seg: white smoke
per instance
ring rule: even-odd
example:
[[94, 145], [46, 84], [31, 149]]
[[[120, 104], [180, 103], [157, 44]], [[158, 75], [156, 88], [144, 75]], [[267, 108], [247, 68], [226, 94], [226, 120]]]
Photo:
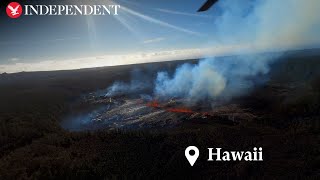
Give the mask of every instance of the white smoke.
[[107, 89], [107, 93], [105, 95], [109, 97], [119, 95], [134, 93], [139, 92], [145, 90], [146, 86], [148, 86], [144, 82], [136, 80], [132, 80], [130, 83], [120, 82], [116, 82], [111, 86]]
[[213, 35], [217, 46], [234, 44], [246, 46], [250, 45], [252, 54], [247, 56], [228, 57], [224, 59], [208, 58], [201, 61], [196, 65], [192, 65], [186, 64], [176, 69], [175, 74], [171, 78], [167, 72], [160, 72], [157, 77], [154, 91], [156, 95], [166, 97], [181, 97], [191, 99], [195, 101], [209, 99], [213, 99], [217, 97], [231, 97], [241, 95], [247, 92], [258, 83], [263, 83], [265, 79], [261, 78], [268, 74], [270, 65], [274, 60], [278, 59], [281, 53], [265, 54], [260, 54], [254, 53], [260, 51], [281, 51], [295, 49], [309, 48], [320, 44], [320, 37], [318, 34], [320, 31], [320, 0], [310, 0], [306, 1], [298, 0], [244, 0], [240, 1], [228, 0], [220, 0], [215, 9], [217, 12], [215, 17]]
[[158, 96], [183, 97], [187, 97], [191, 98], [195, 100], [200, 97], [213, 97], [219, 95], [226, 86], [226, 81], [223, 76], [217, 72], [213, 64], [208, 63], [207, 61], [204, 61], [194, 66], [189, 64], [185, 64], [178, 68], [173, 78], [170, 78], [168, 73], [164, 72], [160, 72], [157, 77], [155, 91]]
[[130, 82], [118, 81], [117, 81], [107, 88], [105, 95], [105, 96], [112, 97], [110, 96], [125, 95], [139, 93], [145, 92], [146, 91], [150, 89], [152, 89], [153, 83], [150, 77], [149, 76], [149, 72], [144, 72], [138, 69], [134, 69], [131, 73], [131, 78]]

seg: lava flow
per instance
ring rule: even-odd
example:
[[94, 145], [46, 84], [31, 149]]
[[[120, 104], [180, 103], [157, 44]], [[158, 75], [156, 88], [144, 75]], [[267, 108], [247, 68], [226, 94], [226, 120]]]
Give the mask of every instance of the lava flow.
[[166, 110], [170, 112], [183, 113], [188, 113], [192, 114], [195, 112], [189, 109], [183, 108], [170, 108]]
[[180, 113], [184, 113], [191, 114], [196, 113], [196, 112], [190, 109], [186, 108], [168, 108], [164, 106], [160, 105], [158, 101], [154, 101], [147, 103], [147, 105], [148, 107], [159, 108], [163, 109], [169, 112]]
[[147, 106], [150, 107], [157, 108], [161, 108], [160, 104], [156, 101], [154, 101], [147, 103]]

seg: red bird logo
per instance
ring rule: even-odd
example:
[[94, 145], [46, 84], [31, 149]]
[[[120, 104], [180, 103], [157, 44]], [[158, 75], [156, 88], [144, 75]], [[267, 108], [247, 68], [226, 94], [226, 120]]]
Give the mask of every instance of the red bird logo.
[[12, 18], [17, 18], [21, 16], [22, 12], [22, 7], [19, 3], [15, 2], [11, 2], [10, 5], [9, 3], [6, 9], [7, 15]]

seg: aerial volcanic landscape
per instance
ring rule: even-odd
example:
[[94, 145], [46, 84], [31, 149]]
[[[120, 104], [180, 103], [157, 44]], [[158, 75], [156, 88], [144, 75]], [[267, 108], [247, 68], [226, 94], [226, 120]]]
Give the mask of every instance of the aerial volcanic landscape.
[[[272, 179], [319, 179], [320, 137], [320, 0], [222, 0], [196, 1], [192, 0], [162, 1], [142, 0], [138, 1], [116, 0], [109, 3], [119, 3], [119, 10], [109, 13], [106, 5], [104, 15], [81, 14], [81, 7], [92, 6], [105, 3], [105, 1], [68, 1], [61, 3], [65, 7], [75, 7], [78, 15], [40, 15], [42, 10], [32, 9], [32, 14], [10, 19], [10, 8], [2, 12], [8, 6], [0, 4], [0, 11], [5, 17], [0, 30], [0, 116], [0, 179], [200, 179]], [[261, 154], [261, 160], [256, 161], [248, 155], [244, 160], [229, 157], [252, 152]], [[58, 2], [33, 0], [28, 7], [45, 7]], [[219, 162], [211, 162], [213, 156], [219, 157], [220, 152], [227, 155]], [[27, 5], [22, 2], [17, 8]], [[204, 1], [204, 7], [197, 11]]]
[[[71, 103], [69, 113], [62, 122], [62, 127], [74, 131], [106, 129], [112, 130], [117, 129], [149, 129], [170, 128], [177, 127], [185, 122], [202, 119], [208, 121], [231, 125], [235, 125], [254, 120], [260, 115], [256, 110], [264, 103], [259, 101], [260, 98], [270, 98], [270, 91], [260, 97], [255, 97], [255, 92], [271, 88], [275, 93], [275, 98], [283, 99], [290, 95], [284, 92], [296, 91], [295, 89], [299, 87], [296, 80], [305, 77], [300, 72], [294, 75], [290, 75], [295, 81], [279, 84], [278, 79], [282, 76], [289, 76], [283, 73], [279, 74], [283, 69], [286, 63], [289, 62], [300, 64], [295, 59], [300, 57], [308, 59], [314, 57], [305, 54], [320, 54], [316, 48], [315, 50], [293, 51], [283, 52], [280, 58], [277, 53], [266, 53], [253, 55], [233, 56], [216, 58], [212, 61], [220, 67], [227, 67], [232, 69], [227, 77], [214, 72], [223, 83], [216, 81], [211, 81], [212, 73], [214, 66], [203, 65], [207, 61], [197, 60], [179, 61], [155, 64], [138, 65], [126, 73], [125, 80], [117, 80], [111, 85], [99, 90], [83, 95]], [[268, 68], [264, 72], [244, 74], [239, 73], [244, 67], [244, 62], [240, 59], [258, 57], [260, 56], [267, 57], [277, 57], [277, 61], [268, 64]], [[204, 66], [201, 68], [207, 68], [208, 77], [204, 77], [199, 74], [193, 74], [195, 78], [197, 77], [202, 78], [202, 82], [193, 82], [192, 76], [192, 68], [198, 70], [199, 66]], [[317, 74], [317, 65], [307, 70], [312, 74]], [[165, 69], [166, 82], [160, 81], [164, 73]], [[183, 82], [182, 84], [174, 85], [163, 85], [167, 83], [174, 83]], [[197, 88], [197, 93], [190, 93], [192, 88]], [[183, 70], [186, 68], [191, 68], [191, 71]], [[223, 69], [217, 69], [219, 73]], [[277, 94], [277, 91], [285, 93]], [[231, 76], [233, 79], [226, 79]], [[180, 75], [183, 71], [184, 75]], [[209, 83], [213, 83], [211, 87]]]
[[[316, 42], [315, 37], [316, 29], [320, 27], [320, 23], [315, 7], [301, 1], [296, 1], [287, 8], [288, 4], [286, 1], [280, 1], [272, 0], [252, 3], [248, 8], [246, 3], [236, 2], [237, 6], [232, 5], [230, 0], [220, 2], [224, 10], [222, 16], [214, 22], [216, 23], [215, 36], [221, 46], [230, 43], [243, 44], [248, 41], [252, 43], [245, 48], [236, 49], [235, 55], [223, 57], [210, 57], [201, 59], [195, 63], [182, 63], [172, 71], [164, 69], [155, 73], [142, 73], [137, 70], [132, 71], [130, 80], [126, 82], [115, 80], [114, 84], [104, 90], [85, 97], [86, 101], [92, 104], [108, 104], [84, 116], [83, 120], [103, 124], [111, 128], [130, 127], [143, 127], [174, 126], [186, 119], [200, 116], [206, 118], [214, 116], [213, 111], [218, 108], [227, 104], [231, 104], [237, 99], [244, 97], [258, 88], [267, 84], [270, 79], [270, 72], [276, 68], [277, 61], [287, 58], [289, 49], [298, 49], [306, 45], [313, 46], [312, 42]], [[237, 117], [228, 117], [227, 119], [233, 123], [239, 121]], [[282, 9], [275, 13], [269, 10], [275, 8]], [[244, 112], [241, 108], [236, 111]], [[285, 16], [289, 13], [293, 16]], [[232, 114], [240, 114], [236, 112]]]

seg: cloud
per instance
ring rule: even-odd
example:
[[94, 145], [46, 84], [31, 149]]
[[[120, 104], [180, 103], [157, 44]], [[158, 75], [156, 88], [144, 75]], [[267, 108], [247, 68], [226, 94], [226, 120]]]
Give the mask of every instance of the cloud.
[[82, 38], [78, 37], [72, 37], [68, 38], [58, 38], [51, 40], [46, 41], [48, 42], [53, 42], [66, 41], [79, 40]]
[[32, 44], [33, 45], [41, 45], [42, 47], [43, 43], [59, 43], [63, 41], [76, 41], [82, 39], [79, 37], [70, 37], [68, 38], [63, 38], [49, 39], [45, 39], [38, 41], [26, 42], [28, 41], [0, 41], [0, 45], [7, 46], [13, 46], [28, 45]]
[[158, 38], [150, 39], [143, 41], [144, 44], [147, 44], [160, 42], [165, 40], [165, 38], [161, 37]]
[[165, 9], [157, 8], [158, 9], [154, 9], [160, 12], [171, 14], [186, 16], [195, 17], [207, 18], [211, 18], [213, 17], [208, 15], [198, 14], [190, 13], [177, 11]]
[[20, 61], [20, 59], [16, 57], [12, 57], [14, 58], [9, 59], [9, 61], [14, 62]]
[[[270, 51], [275, 51], [274, 47], [270, 47], [263, 45], [257, 46], [259, 45], [254, 46], [250, 44], [235, 44], [233, 45], [222, 45], [209, 48], [176, 49], [170, 50], [161, 51], [153, 52], [138, 52], [131, 54], [121, 54], [107, 55], [87, 57], [80, 58], [66, 59], [55, 59], [45, 60], [45, 59], [40, 62], [29, 62], [31, 63], [17, 61], [20, 59], [15, 59], [8, 64], [0, 64], [0, 73], [6, 72], [8, 73], [12, 73], [24, 71], [42, 71], [63, 70], [67, 70], [98, 67], [111, 66], [145, 63], [177, 60], [196, 59], [208, 57], [214, 57], [230, 55], [235, 55], [242, 54], [263, 52]], [[279, 46], [281, 51], [294, 48], [288, 46]]]
[[238, 46], [227, 46], [225, 47], [219, 47], [199, 49], [196, 48], [192, 49], [176, 49], [163, 51], [153, 52], [138, 52], [131, 54], [127, 54], [121, 55], [121, 54], [97, 56], [80, 58], [68, 59], [45, 60], [45, 59], [40, 62], [29, 62], [31, 63], [15, 61], [8, 64], [0, 64], [0, 72], [4, 72], [11, 73], [25, 71], [44, 71], [61, 70], [76, 69], [97, 67], [108, 66], [143, 63], [165, 61], [191, 59], [209, 56], [217, 56], [232, 53], [235, 49], [240, 47]]
[[160, 20], [154, 18], [147, 15], [145, 15], [130, 9], [122, 6], [121, 9], [126, 12], [130, 14], [140, 18], [151, 23], [154, 23], [159, 25], [165, 27], [173, 29], [177, 31], [183, 32], [189, 34], [200, 36], [202, 36], [202, 34], [197, 32], [180, 27], [176, 26]]

